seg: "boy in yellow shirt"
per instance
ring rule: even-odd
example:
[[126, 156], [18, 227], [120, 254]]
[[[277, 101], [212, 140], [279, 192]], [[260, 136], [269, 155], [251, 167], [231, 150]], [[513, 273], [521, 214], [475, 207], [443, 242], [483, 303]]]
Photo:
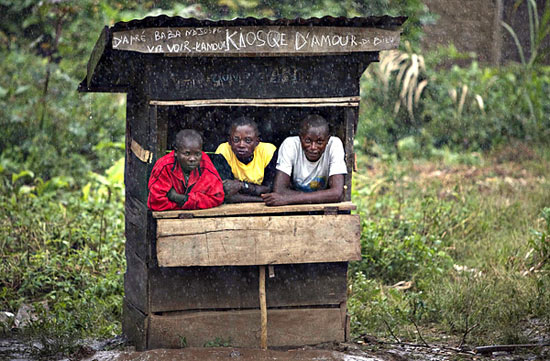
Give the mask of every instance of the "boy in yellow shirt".
[[272, 144], [260, 142], [260, 133], [257, 124], [250, 118], [243, 116], [236, 119], [231, 125], [229, 135], [229, 141], [219, 145], [215, 153], [222, 155], [231, 168], [233, 179], [224, 179], [225, 201], [230, 203], [247, 202], [262, 202], [261, 194], [271, 192], [275, 173], [276, 157], [274, 157], [277, 148]]

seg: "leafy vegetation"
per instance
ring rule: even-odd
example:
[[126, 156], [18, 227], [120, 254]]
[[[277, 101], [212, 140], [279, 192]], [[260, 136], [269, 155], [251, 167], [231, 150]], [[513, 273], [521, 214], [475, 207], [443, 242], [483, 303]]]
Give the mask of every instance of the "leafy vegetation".
[[[376, 159], [360, 158], [361, 171], [355, 174], [354, 201], [358, 203], [363, 223], [363, 260], [352, 265], [350, 309], [353, 315], [352, 330], [355, 338], [367, 334], [414, 339], [431, 327], [465, 342], [520, 341], [529, 338], [517, 324], [528, 323], [534, 317], [548, 329], [550, 322], [549, 240], [550, 226], [548, 164], [550, 70], [540, 64], [542, 39], [548, 36], [549, 5], [542, 10], [541, 22], [532, 24], [534, 51], [524, 63], [497, 68], [471, 63], [470, 67], [443, 67], [460, 56], [453, 47], [420, 55], [421, 25], [435, 20], [420, 0], [279, 1], [255, 0], [210, 0], [191, 5], [167, 1], [122, 1], [88, 0], [78, 2], [27, 0], [19, 2], [0, 0], [0, 124], [0, 310], [16, 313], [24, 304], [35, 308], [36, 319], [19, 333], [40, 342], [39, 354], [71, 353], [77, 346], [77, 340], [84, 337], [110, 337], [120, 333], [124, 270], [123, 171], [125, 120], [124, 95], [76, 93], [76, 87], [84, 77], [87, 59], [104, 24], [162, 14], [218, 19], [240, 16], [274, 17], [347, 16], [390, 14], [408, 16], [401, 50], [385, 54], [379, 65], [371, 65], [362, 82], [362, 105], [356, 147], [365, 154], [377, 155]], [[216, 338], [208, 346], [230, 345], [230, 340]], [[365, 171], [367, 162], [373, 162], [373, 171]]]
[[550, 226], [550, 183], [545, 170], [549, 164], [547, 148], [541, 149], [540, 154], [532, 151], [529, 159], [523, 158], [525, 148], [509, 146], [499, 152], [513, 155], [514, 160], [501, 161], [498, 157], [484, 159], [482, 164], [473, 167], [454, 162], [437, 165], [431, 161], [399, 162], [375, 162], [369, 176], [357, 174], [353, 200], [359, 204], [363, 222], [362, 241], [363, 260], [351, 266], [353, 292], [349, 304], [352, 315], [352, 331], [357, 339], [368, 334], [422, 342], [429, 337], [441, 339], [441, 333], [454, 336], [455, 344], [520, 343], [530, 340], [528, 323], [533, 319], [541, 320], [547, 331], [549, 324], [550, 303], [548, 241]]
[[[550, 69], [544, 62], [550, 50], [544, 44], [550, 37], [550, 2], [538, 10], [535, 0], [527, 0], [530, 29], [529, 58], [524, 57], [525, 52], [513, 29], [506, 23], [501, 24], [515, 39], [522, 62], [499, 67], [481, 66], [475, 61], [471, 61], [469, 67], [447, 66], [455, 60], [468, 59], [470, 55], [460, 53], [452, 46], [421, 55], [405, 40], [403, 49], [383, 53], [379, 64], [370, 65], [362, 82], [362, 108], [359, 130], [359, 145], [366, 153], [394, 152], [401, 156], [400, 142], [404, 139], [414, 144], [416, 156], [429, 156], [433, 150], [446, 146], [458, 151], [486, 151], [500, 144], [507, 144], [513, 139], [547, 144], [550, 137], [550, 97]], [[386, 115], [393, 110], [393, 118]]]
[[[0, 177], [2, 184], [0, 194], [0, 223], [2, 259], [0, 266], [0, 304], [3, 310], [17, 311], [22, 304], [30, 304], [39, 317], [27, 327], [26, 336], [41, 340], [41, 352], [48, 354], [60, 351], [72, 351], [79, 338], [88, 336], [99, 337], [112, 337], [120, 332], [121, 305], [123, 292], [122, 281], [125, 264], [123, 226], [123, 162], [119, 161], [106, 171], [105, 176], [94, 173], [87, 174], [90, 181], [81, 190], [73, 189], [74, 181], [67, 177], [55, 177], [45, 181], [28, 171], [10, 174], [0, 166]], [[47, 308], [43, 307], [43, 301], [47, 302]]]
[[[452, 47], [423, 55], [414, 52], [408, 46], [405, 51], [393, 51], [383, 54], [380, 63], [371, 65], [362, 84], [363, 94], [369, 94], [363, 100], [359, 133], [359, 145], [365, 152], [376, 153], [383, 151], [400, 153], [400, 141], [409, 137], [416, 145], [417, 155], [430, 155], [434, 148], [449, 147], [457, 151], [486, 151], [500, 144], [505, 144], [514, 139], [548, 144], [550, 137], [550, 99], [547, 95], [550, 91], [550, 70], [549, 66], [511, 64], [504, 67], [481, 66], [473, 60], [467, 68], [453, 66], [449, 69], [443, 67], [443, 63], [460, 56]], [[393, 113], [393, 117], [387, 118], [388, 112]]]

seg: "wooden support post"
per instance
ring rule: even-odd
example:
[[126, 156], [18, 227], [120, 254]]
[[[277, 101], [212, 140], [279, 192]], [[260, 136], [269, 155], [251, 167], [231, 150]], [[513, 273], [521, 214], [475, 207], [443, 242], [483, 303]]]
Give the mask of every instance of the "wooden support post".
[[158, 107], [155, 105], [150, 105], [149, 110], [149, 114], [150, 124], [152, 125], [151, 132], [152, 148], [155, 154], [155, 161], [165, 155], [167, 150], [167, 120], [164, 116], [159, 116]]
[[266, 350], [267, 348], [267, 310], [266, 299], [265, 280], [265, 276], [266, 272], [265, 266], [259, 266], [259, 296], [260, 300], [261, 322], [261, 332], [260, 345], [261, 349]]
[[344, 138], [343, 140], [345, 145], [346, 163], [348, 172], [345, 176], [345, 195], [344, 200], [348, 201], [351, 200], [352, 173], [354, 169], [355, 159], [353, 145], [354, 137], [356, 129], [355, 130], [358, 117], [357, 107], [351, 107], [345, 108], [344, 115]]

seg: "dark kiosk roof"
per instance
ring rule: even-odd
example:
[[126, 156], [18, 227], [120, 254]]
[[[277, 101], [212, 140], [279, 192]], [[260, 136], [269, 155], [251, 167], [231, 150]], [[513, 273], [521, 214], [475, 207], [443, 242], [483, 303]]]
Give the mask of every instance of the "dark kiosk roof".
[[259, 19], [250, 17], [216, 21], [191, 18], [173, 17], [163, 15], [117, 23], [111, 27], [104, 27], [88, 61], [86, 78], [79, 85], [78, 90], [82, 92], [126, 92], [131, 85], [129, 78], [134, 77], [141, 64], [159, 59], [164, 54], [144, 54], [131, 51], [121, 51], [113, 48], [113, 32], [128, 31], [139, 29], [191, 27], [201, 28], [218, 27], [272, 26], [327, 27], [372, 28], [395, 31], [400, 29], [407, 17], [376, 16], [347, 18], [342, 16], [337, 18], [328, 16], [320, 18], [277, 19], [273, 20], [266, 18]]
[[397, 29], [406, 21], [407, 17], [403, 16], [399, 17], [383, 16], [357, 17], [352, 18], [327, 16], [320, 18], [316, 18], [276, 19], [274, 20], [266, 18], [259, 19], [251, 17], [243, 18], [237, 18], [230, 20], [202, 20], [193, 18], [171, 17], [164, 15], [153, 17], [147, 17], [143, 19], [138, 19], [127, 22], [117, 22], [111, 29], [115, 31], [157, 27], [203, 27], [218, 26], [222, 27], [237, 26], [322, 26], [345, 27], [374, 27], [384, 29]]

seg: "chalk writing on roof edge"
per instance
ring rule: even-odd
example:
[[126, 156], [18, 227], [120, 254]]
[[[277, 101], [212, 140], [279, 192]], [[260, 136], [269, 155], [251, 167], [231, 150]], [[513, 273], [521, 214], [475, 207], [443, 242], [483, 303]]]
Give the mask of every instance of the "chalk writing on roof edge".
[[149, 28], [115, 32], [112, 39], [112, 48], [116, 50], [135, 51], [145, 53], [168, 53], [188, 55], [236, 53], [234, 54], [305, 53], [341, 53], [361, 51], [377, 51], [395, 48], [399, 45], [399, 31], [374, 28], [302, 27], [285, 27], [271, 26], [263, 27], [249, 26], [251, 27], [201, 28]]

